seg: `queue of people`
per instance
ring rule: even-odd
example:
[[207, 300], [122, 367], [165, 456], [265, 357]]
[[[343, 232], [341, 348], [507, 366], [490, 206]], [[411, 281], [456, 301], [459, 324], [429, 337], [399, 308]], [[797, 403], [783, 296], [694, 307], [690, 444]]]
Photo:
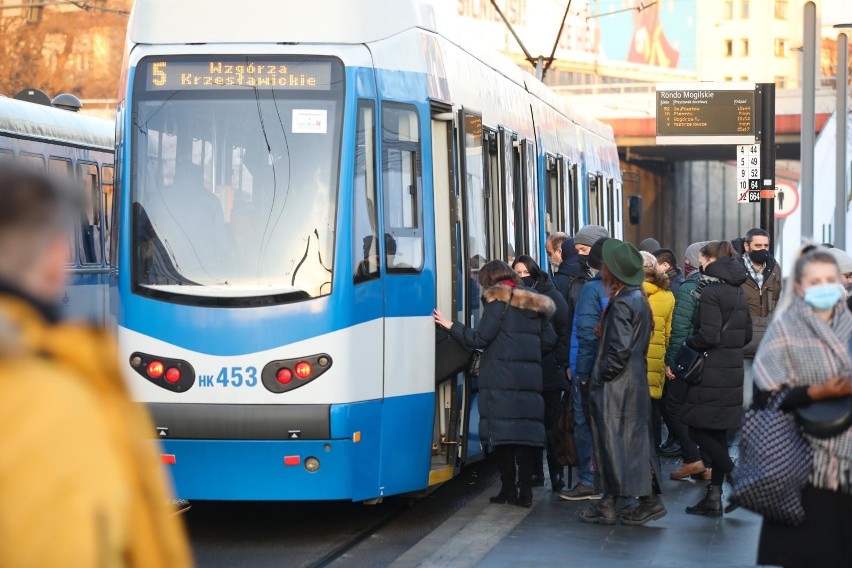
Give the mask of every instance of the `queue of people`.
[[[738, 507], [732, 502], [725, 506], [723, 488], [736, 472], [730, 449], [743, 422], [744, 410], [765, 399], [766, 391], [790, 386], [797, 392], [790, 405], [851, 394], [848, 323], [852, 304], [845, 291], [852, 290], [852, 258], [842, 250], [825, 248], [804, 255], [797, 264], [786, 310], [779, 318], [779, 306], [783, 306], [781, 268], [769, 252], [769, 234], [756, 227], [737, 240], [741, 252], [729, 240], [696, 242], [687, 247], [681, 268], [673, 251], [648, 238], [638, 247], [611, 237], [603, 226], [587, 225], [572, 236], [553, 232], [546, 242], [552, 277], [529, 256], [518, 257], [512, 268], [519, 281], [506, 274], [499, 286], [522, 285], [521, 291], [547, 296], [549, 310], [507, 302], [507, 296], [485, 295], [482, 300], [496, 302], [484, 333], [447, 321], [437, 311], [435, 319], [467, 345], [483, 347], [489, 364], [480, 374], [481, 390], [520, 384], [511, 371], [517, 351], [528, 358], [537, 344], [539, 371], [529, 371], [542, 386], [537, 447], [545, 447], [553, 492], [566, 501], [592, 501], [579, 515], [582, 522], [602, 524], [644, 524], [667, 514], [660, 493], [660, 456], [682, 457], [682, 464], [669, 477], [707, 483], [703, 497], [685, 510], [690, 514], [718, 518]], [[806, 490], [805, 503], [819, 519], [802, 528], [765, 524], [761, 544], [761, 559], [796, 558], [782, 553], [800, 538], [820, 538], [830, 552], [840, 550], [836, 566], [848, 566], [852, 550], [839, 535], [852, 527], [852, 454], [849, 431], [831, 443], [813, 441], [816, 457], [811, 485]], [[500, 458], [507, 454], [488, 426], [482, 442], [499, 456], [503, 487], [491, 501], [529, 503], [529, 487], [543, 484], [543, 453], [529, 453], [537, 463], [530, 467], [526, 457]], [[551, 445], [561, 399], [573, 405], [576, 485], [566, 488], [564, 472]], [[704, 364], [697, 381], [680, 378], [675, 368], [683, 347], [702, 354]], [[514, 327], [511, 322], [499, 323], [501, 315], [520, 309], [529, 327], [523, 349], [505, 341]], [[479, 401], [484, 421], [491, 422], [495, 410], [490, 393]], [[529, 406], [519, 401], [506, 405], [516, 413]], [[618, 499], [633, 498], [633, 507], [619, 508]], [[804, 319], [810, 327], [790, 334]], [[515, 467], [524, 480], [514, 484]], [[817, 354], [824, 363], [808, 363]]]

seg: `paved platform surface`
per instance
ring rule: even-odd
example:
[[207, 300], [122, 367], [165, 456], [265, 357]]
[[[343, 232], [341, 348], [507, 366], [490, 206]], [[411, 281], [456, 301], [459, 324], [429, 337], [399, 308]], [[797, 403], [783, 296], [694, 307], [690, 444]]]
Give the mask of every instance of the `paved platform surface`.
[[498, 488], [486, 492], [435, 530], [394, 562], [393, 567], [495, 567], [576, 566], [585, 568], [658, 567], [754, 567], [761, 522], [760, 517], [742, 509], [717, 519], [686, 515], [685, 508], [703, 497], [705, 482], [675, 481], [668, 479], [668, 474], [679, 466], [679, 460], [667, 459], [663, 461], [663, 498], [669, 514], [642, 527], [589, 525], [579, 522], [578, 513], [589, 505], [590, 501], [570, 502], [559, 499], [548, 487], [536, 489], [532, 509], [506, 505], [492, 505], [487, 500]]

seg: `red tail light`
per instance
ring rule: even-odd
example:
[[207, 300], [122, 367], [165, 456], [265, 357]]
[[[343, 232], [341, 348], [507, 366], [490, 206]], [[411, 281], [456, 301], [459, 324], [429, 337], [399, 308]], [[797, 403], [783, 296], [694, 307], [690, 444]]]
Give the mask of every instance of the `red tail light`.
[[285, 456], [284, 461], [284, 465], [289, 466], [295, 466], [300, 464], [300, 456]]
[[163, 363], [159, 361], [151, 361], [147, 366], [147, 371], [148, 375], [152, 378], [159, 378], [163, 376], [165, 369]]
[[276, 377], [277, 381], [282, 384], [289, 384], [292, 380], [292, 373], [288, 368], [283, 368], [277, 371]]
[[312, 371], [312, 367], [309, 363], [302, 361], [304, 362], [300, 362], [295, 366], [294, 371], [297, 377], [301, 379], [307, 379], [311, 375]]
[[166, 371], [165, 376], [166, 380], [171, 383], [177, 383], [181, 378], [181, 373], [179, 369], [175, 367], [171, 367]]

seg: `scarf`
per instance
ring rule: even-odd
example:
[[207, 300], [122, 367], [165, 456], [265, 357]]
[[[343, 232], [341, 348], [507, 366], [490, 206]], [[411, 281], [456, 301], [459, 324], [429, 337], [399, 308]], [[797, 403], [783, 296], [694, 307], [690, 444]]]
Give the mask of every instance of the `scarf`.
[[742, 256], [744, 261], [745, 265], [750, 276], [754, 281], [759, 289], [763, 288], [764, 278], [763, 270], [759, 270], [755, 267], [747, 253]]
[[[801, 297], [795, 296], [792, 305], [770, 324], [757, 352], [754, 362], [754, 378], [756, 386], [767, 391], [779, 390], [783, 386], [808, 386], [820, 384], [835, 376], [849, 376], [852, 372], [852, 362], [849, 351], [849, 343], [852, 338], [852, 315], [845, 307], [845, 302], [837, 305], [830, 323], [820, 319]], [[834, 438], [820, 439], [805, 435], [814, 450], [814, 462], [810, 481], [815, 487], [852, 494], [852, 427]]]

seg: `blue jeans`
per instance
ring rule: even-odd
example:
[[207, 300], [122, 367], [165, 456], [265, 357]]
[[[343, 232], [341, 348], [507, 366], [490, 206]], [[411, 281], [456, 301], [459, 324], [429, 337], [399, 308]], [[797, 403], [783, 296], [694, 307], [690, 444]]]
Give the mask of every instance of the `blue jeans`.
[[579, 464], [576, 469], [577, 480], [582, 484], [594, 487], [594, 475], [591, 469], [591, 460], [593, 451], [591, 430], [587, 418], [583, 403], [582, 395], [578, 379], [572, 382], [572, 393], [574, 412], [574, 437]]

